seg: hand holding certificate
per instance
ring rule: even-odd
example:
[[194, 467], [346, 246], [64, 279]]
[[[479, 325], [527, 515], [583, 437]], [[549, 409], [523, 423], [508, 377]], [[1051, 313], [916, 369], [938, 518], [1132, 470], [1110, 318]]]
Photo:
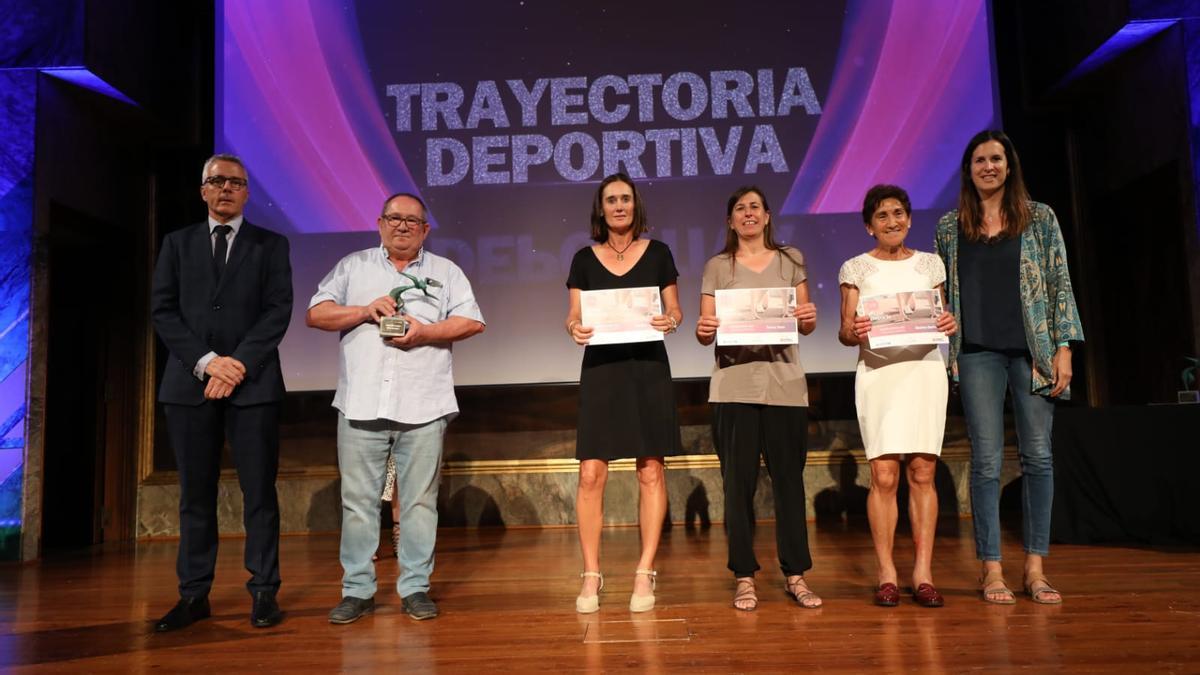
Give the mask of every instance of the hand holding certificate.
[[746, 345], [774, 345], [799, 343], [795, 313], [797, 305], [796, 289], [792, 287], [779, 288], [731, 289], [719, 289], [715, 291], [716, 315], [720, 322], [717, 332], [717, 346]]
[[657, 341], [664, 340], [664, 333], [651, 325], [651, 318], [664, 314], [658, 287], [638, 287], [635, 288], [586, 291], [580, 291], [581, 315], [582, 325], [592, 328], [594, 332], [588, 344], [597, 345]]
[[858, 315], [870, 317], [871, 329], [867, 335], [869, 347], [873, 349], [888, 347], [931, 344], [947, 344], [947, 335], [938, 327], [938, 318], [944, 311], [940, 291], [927, 289], [876, 295], [860, 298], [857, 310]]

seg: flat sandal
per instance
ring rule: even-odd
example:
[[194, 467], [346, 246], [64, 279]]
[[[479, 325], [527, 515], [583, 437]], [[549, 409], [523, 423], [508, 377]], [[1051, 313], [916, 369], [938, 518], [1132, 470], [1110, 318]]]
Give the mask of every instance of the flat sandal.
[[[1038, 604], [1051, 605], [1059, 605], [1063, 602], [1061, 593], [1052, 587], [1044, 575], [1035, 575], [1024, 580], [1024, 589], [1032, 601]], [[1046, 593], [1052, 593], [1058, 595], [1057, 599], [1050, 600], [1040, 599], [1040, 596]], [[1035, 591], [1032, 586], [1039, 583], [1043, 586]]]
[[[735, 579], [735, 593], [732, 604], [735, 609], [748, 612], [753, 611], [757, 608], [758, 601], [756, 593], [755, 581], [753, 577], [739, 577]], [[739, 602], [745, 603], [748, 602], [748, 606], [739, 606]]]
[[[802, 575], [797, 575], [797, 580], [793, 582], [789, 582], [785, 577], [785, 592], [794, 599], [799, 606], [806, 609], [818, 609], [822, 607], [821, 598], [807, 586], [807, 582]], [[816, 600], [816, 604], [810, 604], [812, 600]]]
[[[1016, 602], [1014, 594], [1007, 586], [1004, 580], [1002, 572], [996, 571], [990, 571], [979, 581], [981, 597], [984, 601], [991, 604], [1006, 605], [1012, 605]], [[989, 594], [1002, 594], [1002, 598], [995, 598], [989, 597]], [[996, 583], [1000, 583], [1000, 587], [996, 588], [988, 589], [988, 587]]]

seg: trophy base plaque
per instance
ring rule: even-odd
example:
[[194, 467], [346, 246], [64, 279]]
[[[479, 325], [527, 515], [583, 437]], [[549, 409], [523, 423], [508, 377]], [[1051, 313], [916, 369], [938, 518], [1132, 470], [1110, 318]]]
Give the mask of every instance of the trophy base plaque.
[[402, 337], [406, 335], [409, 323], [401, 314], [389, 317], [382, 317], [379, 322], [379, 333], [382, 338]]

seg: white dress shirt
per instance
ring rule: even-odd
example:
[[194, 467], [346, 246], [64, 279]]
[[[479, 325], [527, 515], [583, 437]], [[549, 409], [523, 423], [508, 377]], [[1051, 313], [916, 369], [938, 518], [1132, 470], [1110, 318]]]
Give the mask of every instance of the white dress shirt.
[[[423, 424], [458, 411], [453, 385], [451, 344], [443, 343], [401, 349], [386, 342], [379, 334], [377, 323], [366, 322], [342, 333], [341, 337], [339, 378], [333, 404], [347, 419], [360, 421], [384, 419], [405, 424]], [[424, 323], [434, 323], [455, 316], [484, 322], [468, 280], [460, 268], [450, 260], [421, 249], [416, 258], [405, 267], [404, 272], [419, 278], [430, 278], [443, 284], [440, 288], [429, 288], [432, 298], [417, 290], [405, 291], [403, 312]], [[411, 285], [411, 281], [396, 270], [384, 246], [354, 252], [343, 258], [322, 280], [309, 304], [309, 308], [327, 300], [345, 306], [365, 306], [397, 287]]]

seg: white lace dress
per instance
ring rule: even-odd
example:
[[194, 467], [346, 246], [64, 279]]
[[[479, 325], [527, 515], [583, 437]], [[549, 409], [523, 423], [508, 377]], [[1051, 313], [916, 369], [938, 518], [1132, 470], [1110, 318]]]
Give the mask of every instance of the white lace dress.
[[[868, 460], [891, 454], [922, 453], [940, 455], [945, 427], [948, 385], [943, 355], [936, 345], [924, 345], [870, 349], [864, 344], [860, 349], [856, 372], [856, 405], [859, 424]], [[868, 254], [862, 254], [845, 262], [839, 273], [839, 283], [858, 287], [860, 297], [913, 290], [933, 289], [946, 280], [944, 264], [936, 254], [916, 252], [909, 259], [895, 261], [879, 260]]]

